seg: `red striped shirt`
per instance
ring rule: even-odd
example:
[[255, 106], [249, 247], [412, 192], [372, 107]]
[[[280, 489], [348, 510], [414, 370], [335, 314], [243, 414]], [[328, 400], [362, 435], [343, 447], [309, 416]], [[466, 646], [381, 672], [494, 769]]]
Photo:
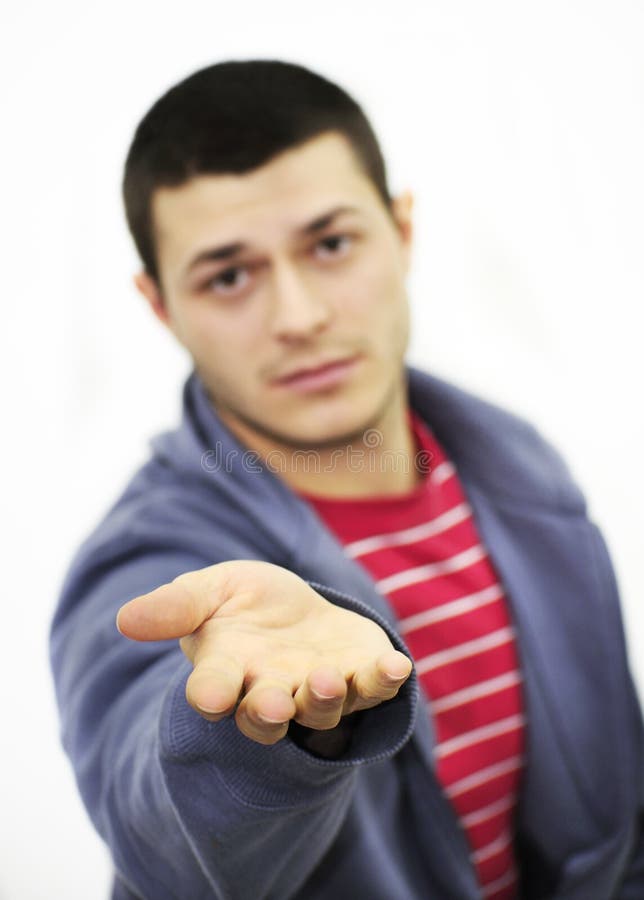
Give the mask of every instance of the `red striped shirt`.
[[399, 618], [399, 628], [412, 655], [434, 729], [437, 776], [466, 835], [483, 897], [493, 900], [508, 900], [517, 896], [518, 876], [513, 847], [515, 810], [524, 751], [524, 721], [520, 673], [513, 628], [503, 588], [477, 532], [472, 513], [454, 467], [429, 428], [414, 413], [408, 413], [418, 448], [431, 463], [422, 483], [403, 495], [339, 500], [303, 494], [342, 543], [347, 554], [367, 569]]

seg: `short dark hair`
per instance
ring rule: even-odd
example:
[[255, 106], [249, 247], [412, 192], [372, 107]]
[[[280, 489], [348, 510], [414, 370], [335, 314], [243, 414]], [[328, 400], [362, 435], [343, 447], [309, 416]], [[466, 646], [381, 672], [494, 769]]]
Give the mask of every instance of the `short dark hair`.
[[197, 71], [172, 87], [153, 104], [137, 127], [126, 158], [122, 188], [128, 226], [146, 272], [159, 283], [151, 203], [155, 188], [178, 186], [199, 174], [245, 173], [262, 165], [279, 153], [328, 131], [340, 132], [349, 142], [363, 171], [372, 181], [389, 212], [391, 207], [384, 160], [374, 131], [358, 103], [336, 84], [300, 65], [277, 60], [253, 59], [220, 62]]

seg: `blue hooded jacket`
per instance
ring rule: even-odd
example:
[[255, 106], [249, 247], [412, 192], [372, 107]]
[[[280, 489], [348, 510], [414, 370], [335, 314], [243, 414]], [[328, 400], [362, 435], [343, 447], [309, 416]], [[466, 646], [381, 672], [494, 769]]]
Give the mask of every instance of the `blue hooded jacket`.
[[[329, 600], [377, 620], [397, 648], [411, 655], [397, 632], [395, 615], [364, 569], [348, 557], [311, 507], [242, 447], [218, 418], [195, 371], [185, 381], [181, 427], [152, 439], [150, 456], [78, 551], [65, 578], [51, 630], [51, 657], [65, 747], [91, 820], [111, 850], [115, 871], [112, 900], [323, 900], [477, 900], [480, 895], [465, 836], [434, 775], [432, 725], [413, 674], [395, 699], [355, 716], [348, 746], [332, 757], [313, 751], [295, 728], [274, 746], [262, 746], [241, 734], [231, 718], [210, 724], [187, 705], [184, 686], [192, 668], [175, 640], [143, 643], [126, 640], [115, 628], [116, 611], [124, 602], [185, 572], [230, 559], [263, 559], [295, 571]], [[516, 820], [516, 848], [525, 900], [642, 900], [644, 896], [644, 743], [641, 711], [628, 665], [617, 587], [605, 543], [587, 514], [584, 499], [557, 451], [526, 421], [437, 377], [407, 366], [409, 403], [430, 426], [457, 468], [483, 542], [504, 585], [516, 633], [525, 702], [527, 755]]]

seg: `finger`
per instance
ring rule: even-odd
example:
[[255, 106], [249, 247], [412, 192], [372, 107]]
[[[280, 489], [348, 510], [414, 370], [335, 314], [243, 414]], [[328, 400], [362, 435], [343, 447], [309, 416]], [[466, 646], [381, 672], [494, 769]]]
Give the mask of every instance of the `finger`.
[[232, 657], [217, 651], [216, 655], [203, 644], [196, 652], [194, 658], [194, 668], [186, 683], [186, 699], [195, 710], [211, 721], [217, 721], [233, 712], [239, 700], [244, 681], [244, 671], [241, 665]]
[[399, 651], [392, 650], [380, 655], [375, 663], [366, 665], [356, 672], [351, 682], [345, 707], [345, 713], [374, 706], [385, 701], [393, 698], [412, 672], [412, 664], [409, 658]]
[[235, 714], [235, 721], [238, 728], [246, 737], [259, 743], [265, 745], [271, 745], [276, 743], [285, 737], [288, 731], [289, 722], [277, 723], [273, 724], [269, 723], [258, 724], [252, 720], [242, 711], [238, 708]]
[[296, 709], [295, 721], [304, 726], [319, 730], [327, 730], [335, 727], [340, 720], [347, 692], [347, 683], [339, 669], [329, 666], [324, 666], [312, 671], [296, 692], [294, 698]]
[[152, 591], [136, 597], [125, 604], [118, 611], [116, 622], [118, 630], [127, 637], [135, 640], [146, 641], [180, 638], [192, 633], [228, 599], [227, 576], [230, 570], [223, 564], [217, 564], [203, 569], [181, 574], [170, 583], [164, 584]]
[[285, 736], [290, 719], [295, 715], [296, 709], [291, 690], [285, 682], [261, 679], [249, 690], [240, 703], [235, 714], [236, 721], [239, 728], [247, 737], [264, 744], [273, 744]]

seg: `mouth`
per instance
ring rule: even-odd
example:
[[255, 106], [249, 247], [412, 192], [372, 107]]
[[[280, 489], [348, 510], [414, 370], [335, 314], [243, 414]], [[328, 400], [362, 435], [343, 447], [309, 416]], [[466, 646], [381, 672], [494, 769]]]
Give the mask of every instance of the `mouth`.
[[359, 361], [360, 355], [353, 356], [322, 363], [316, 366], [303, 367], [297, 370], [288, 373], [272, 381], [271, 384], [276, 387], [290, 389], [300, 392], [307, 392], [330, 388], [340, 384], [348, 378], [350, 374]]

